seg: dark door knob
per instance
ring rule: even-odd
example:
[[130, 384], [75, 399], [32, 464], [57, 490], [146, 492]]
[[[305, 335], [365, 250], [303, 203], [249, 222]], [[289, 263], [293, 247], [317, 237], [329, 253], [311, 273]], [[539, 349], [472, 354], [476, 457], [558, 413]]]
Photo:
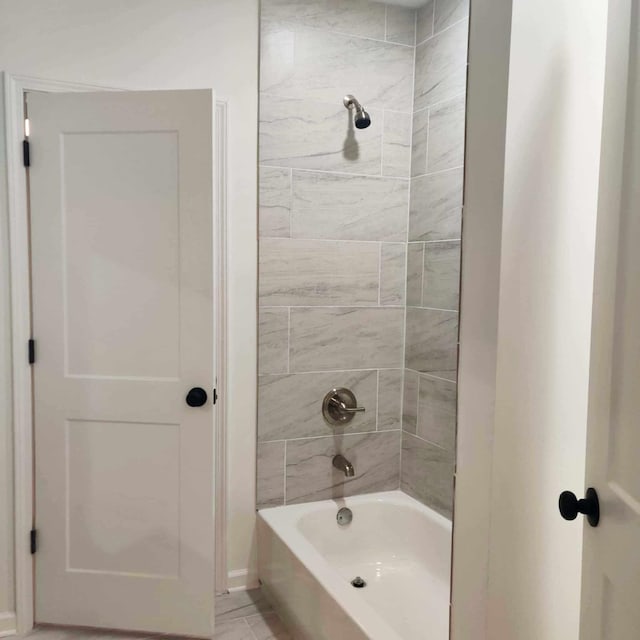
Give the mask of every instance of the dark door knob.
[[193, 387], [188, 393], [186, 397], [186, 402], [189, 406], [194, 407], [199, 407], [205, 404], [207, 400], [207, 392], [203, 388], [197, 387]]
[[584, 499], [578, 499], [574, 493], [569, 491], [563, 491], [560, 495], [558, 504], [561, 516], [567, 520], [574, 520], [579, 513], [586, 515], [590, 525], [594, 527], [598, 526], [600, 513], [598, 496], [595, 489], [588, 488]]

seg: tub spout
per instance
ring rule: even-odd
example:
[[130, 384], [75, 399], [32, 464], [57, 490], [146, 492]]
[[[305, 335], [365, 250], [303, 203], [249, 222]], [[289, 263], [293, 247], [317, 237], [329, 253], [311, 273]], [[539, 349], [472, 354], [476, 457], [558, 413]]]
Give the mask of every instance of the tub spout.
[[345, 458], [340, 453], [334, 456], [332, 463], [335, 468], [343, 472], [346, 477], [355, 477], [355, 471], [353, 465]]

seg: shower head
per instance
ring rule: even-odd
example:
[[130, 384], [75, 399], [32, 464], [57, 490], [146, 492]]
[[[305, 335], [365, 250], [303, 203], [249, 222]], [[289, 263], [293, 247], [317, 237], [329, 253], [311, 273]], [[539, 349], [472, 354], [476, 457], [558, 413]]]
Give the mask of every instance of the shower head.
[[354, 123], [357, 129], [362, 129], [367, 128], [371, 123], [371, 118], [359, 102], [354, 96], [349, 94], [344, 97], [343, 102], [344, 106], [351, 111], [354, 110]]

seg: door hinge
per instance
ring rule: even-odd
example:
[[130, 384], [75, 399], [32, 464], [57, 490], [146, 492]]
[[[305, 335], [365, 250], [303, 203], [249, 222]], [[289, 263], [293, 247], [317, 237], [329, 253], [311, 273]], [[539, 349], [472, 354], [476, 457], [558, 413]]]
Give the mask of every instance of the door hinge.
[[30, 167], [30, 145], [29, 140], [25, 139], [23, 141], [23, 163], [25, 167]]
[[35, 340], [33, 339], [29, 339], [28, 344], [28, 360], [29, 364], [34, 364], [35, 362]]
[[217, 391], [214, 387], [213, 392], [213, 404], [215, 405], [217, 402], [218, 396]]
[[34, 555], [37, 551], [37, 530], [33, 528], [30, 532], [30, 553]]

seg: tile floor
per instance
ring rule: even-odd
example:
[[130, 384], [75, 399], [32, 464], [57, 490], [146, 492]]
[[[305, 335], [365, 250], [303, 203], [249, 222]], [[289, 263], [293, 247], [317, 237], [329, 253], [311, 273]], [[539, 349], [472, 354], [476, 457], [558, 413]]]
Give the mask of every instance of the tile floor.
[[213, 640], [292, 640], [291, 636], [286, 630], [279, 618], [262, 595], [260, 589], [237, 592], [217, 597], [216, 603], [216, 632]]
[[[256, 590], [231, 593], [216, 598], [216, 630], [213, 640], [293, 640], [281, 621], [264, 598], [260, 590]], [[30, 640], [141, 640], [145, 637], [149, 640], [162, 640], [162, 636], [146, 636], [142, 634], [129, 634], [110, 631], [102, 631], [91, 629], [68, 628], [49, 626], [39, 626], [28, 636]], [[178, 640], [172, 636], [171, 640]]]

